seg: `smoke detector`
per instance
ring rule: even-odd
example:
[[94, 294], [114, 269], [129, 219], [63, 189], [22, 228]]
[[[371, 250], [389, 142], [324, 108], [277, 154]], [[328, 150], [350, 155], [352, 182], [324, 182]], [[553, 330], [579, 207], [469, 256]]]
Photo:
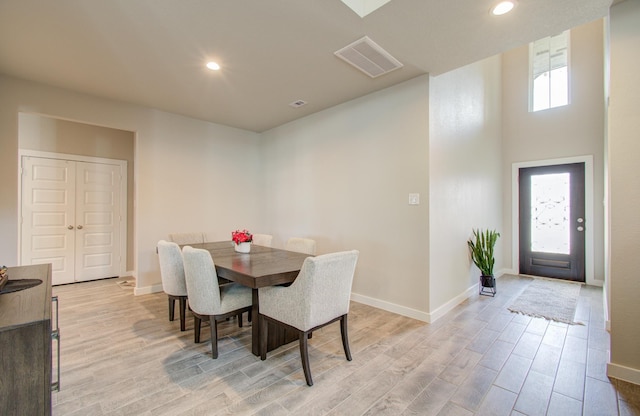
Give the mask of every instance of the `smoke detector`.
[[404, 65], [396, 59], [390, 54], [368, 37], [366, 36], [337, 51], [333, 54], [373, 78], [383, 75], [396, 69], [400, 68]]

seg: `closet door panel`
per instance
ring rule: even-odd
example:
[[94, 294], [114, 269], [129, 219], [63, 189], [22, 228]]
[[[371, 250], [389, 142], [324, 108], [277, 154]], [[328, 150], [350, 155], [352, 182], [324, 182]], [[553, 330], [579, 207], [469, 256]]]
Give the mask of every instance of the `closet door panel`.
[[121, 182], [120, 167], [112, 165], [93, 163], [77, 162], [76, 199], [76, 221], [77, 225], [76, 240], [76, 280], [81, 281], [107, 277], [118, 276], [119, 272], [120, 220], [120, 190]]
[[75, 270], [75, 195], [76, 167], [75, 162], [62, 160], [30, 157], [25, 156], [23, 160], [22, 183], [22, 225], [21, 248], [21, 264], [26, 265], [51, 263], [54, 277], [53, 284], [74, 283]]

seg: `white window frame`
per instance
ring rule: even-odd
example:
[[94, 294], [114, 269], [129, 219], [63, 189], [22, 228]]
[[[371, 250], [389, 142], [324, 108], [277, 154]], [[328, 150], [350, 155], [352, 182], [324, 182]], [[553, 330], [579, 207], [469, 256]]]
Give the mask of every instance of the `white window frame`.
[[[571, 40], [570, 31], [568, 30], [562, 33], [566, 33], [566, 47], [567, 51], [566, 56], [567, 60], [566, 64], [567, 76], [567, 100], [566, 104], [556, 105], [551, 106], [551, 98], [549, 98], [549, 106], [542, 108], [534, 109], [534, 44], [539, 41], [529, 43], [529, 112], [537, 112], [565, 106], [571, 104]], [[548, 39], [549, 37], [538, 40]], [[547, 72], [551, 72], [551, 69]]]

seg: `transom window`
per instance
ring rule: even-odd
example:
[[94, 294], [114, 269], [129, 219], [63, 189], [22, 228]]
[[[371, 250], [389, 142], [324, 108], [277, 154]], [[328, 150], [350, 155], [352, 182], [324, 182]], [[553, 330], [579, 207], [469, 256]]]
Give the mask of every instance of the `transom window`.
[[529, 109], [533, 112], [566, 105], [569, 103], [569, 31], [565, 31], [559, 34], [541, 39], [530, 44], [530, 104]]

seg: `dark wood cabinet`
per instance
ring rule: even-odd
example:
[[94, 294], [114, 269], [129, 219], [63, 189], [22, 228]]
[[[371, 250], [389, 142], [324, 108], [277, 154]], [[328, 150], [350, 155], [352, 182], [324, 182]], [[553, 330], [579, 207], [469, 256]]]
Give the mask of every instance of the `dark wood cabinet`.
[[21, 279], [39, 279], [43, 282], [36, 286], [10, 293], [0, 294], [0, 415], [51, 415], [52, 343], [51, 312], [52, 308], [51, 287], [51, 264], [14, 267], [8, 269], [9, 281]]

